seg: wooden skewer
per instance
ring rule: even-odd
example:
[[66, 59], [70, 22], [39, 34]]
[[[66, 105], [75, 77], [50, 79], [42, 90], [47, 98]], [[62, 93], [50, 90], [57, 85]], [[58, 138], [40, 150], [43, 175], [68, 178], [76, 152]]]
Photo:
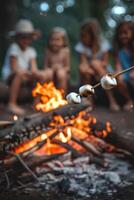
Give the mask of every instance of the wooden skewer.
[[[117, 73], [112, 75], [113, 78], [115, 78], [123, 74], [128, 72], [129, 71], [133, 70], [134, 68], [134, 66], [133, 66], [129, 68], [121, 71]], [[101, 85], [100, 81], [98, 84], [97, 82], [97, 84], [93, 86], [93, 90], [94, 89]]]
[[115, 78], [122, 74], [123, 74], [134, 69], [134, 66], [133, 66], [129, 68], [121, 71], [113, 75], [114, 78], [115, 76]]

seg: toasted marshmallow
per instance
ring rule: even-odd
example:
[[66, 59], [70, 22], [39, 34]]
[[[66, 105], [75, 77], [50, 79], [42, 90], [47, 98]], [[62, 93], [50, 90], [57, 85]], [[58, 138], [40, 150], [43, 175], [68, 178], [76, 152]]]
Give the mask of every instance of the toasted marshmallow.
[[80, 95], [74, 92], [69, 93], [66, 97], [66, 100], [69, 101], [67, 102], [71, 104], [72, 103], [78, 104], [81, 103], [81, 99]]
[[93, 95], [95, 93], [94, 89], [92, 85], [86, 84], [88, 85], [84, 85], [79, 88], [79, 92], [80, 96], [84, 97], [88, 97], [89, 95]]
[[108, 90], [114, 88], [116, 85], [117, 87], [117, 82], [115, 78], [113, 77], [111, 76], [113, 75], [108, 74], [104, 76], [103, 76], [100, 81], [101, 83], [101, 85], [103, 89]]

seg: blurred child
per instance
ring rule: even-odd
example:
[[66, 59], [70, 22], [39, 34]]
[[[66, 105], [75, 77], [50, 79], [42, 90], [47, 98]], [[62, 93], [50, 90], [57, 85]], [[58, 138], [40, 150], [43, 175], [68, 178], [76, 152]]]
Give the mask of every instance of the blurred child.
[[[75, 49], [79, 55], [80, 61], [79, 72], [80, 70], [80, 78], [81, 84], [89, 84], [93, 82], [98, 81], [103, 75], [107, 73], [108, 61], [109, 56], [108, 51], [110, 47], [109, 46], [108, 42], [101, 36], [98, 22], [94, 19], [90, 20], [88, 20], [83, 23], [80, 30], [80, 40], [78, 44], [76, 45]], [[110, 107], [111, 110], [118, 111], [119, 107], [111, 91], [109, 92], [110, 91], [106, 92], [106, 93], [109, 99]]]
[[48, 47], [45, 54], [44, 63], [44, 72], [43, 76], [45, 76], [45, 79], [51, 80], [55, 81], [56, 86], [57, 86], [60, 88], [64, 89], [65, 93], [67, 92], [69, 78], [70, 70], [70, 52], [67, 34], [65, 30], [63, 28], [59, 27], [55, 27], [50, 34], [48, 43]]
[[13, 113], [20, 115], [24, 114], [25, 111], [17, 104], [17, 100], [20, 90], [21, 84], [23, 80], [33, 80], [33, 79], [36, 75], [37, 70], [36, 55], [37, 57], [36, 52], [34, 48], [29, 46], [32, 42], [33, 39], [38, 37], [39, 32], [35, 30], [30, 20], [22, 19], [21, 20], [20, 19], [16, 25], [15, 29], [16, 30], [11, 32], [10, 36], [14, 37], [14, 41], [10, 46], [7, 51], [3, 68], [2, 75], [3, 73], [3, 77], [10, 85], [10, 90], [8, 106], [8, 110]]
[[[130, 67], [134, 64], [134, 26], [132, 22], [128, 21], [122, 21], [117, 27], [115, 31], [114, 42], [113, 48], [114, 54], [115, 64], [116, 70], [117, 72]], [[134, 87], [134, 81], [133, 83], [134, 77], [134, 72], [132, 71], [129, 73], [127, 73], [119, 77], [118, 84], [119, 89], [122, 95], [126, 98], [126, 102], [123, 108], [125, 109], [123, 110], [128, 110], [130, 109], [133, 102], [132, 103], [132, 99], [128, 91], [128, 89], [127, 87], [128, 83], [132, 84]]]

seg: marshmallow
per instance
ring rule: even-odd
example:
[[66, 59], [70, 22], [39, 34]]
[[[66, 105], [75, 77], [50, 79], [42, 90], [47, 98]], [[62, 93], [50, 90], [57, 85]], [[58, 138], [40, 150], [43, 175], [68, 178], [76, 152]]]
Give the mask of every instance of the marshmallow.
[[85, 97], [90, 96], [88, 95], [93, 95], [95, 93], [94, 89], [92, 85], [86, 84], [88, 85], [84, 85], [79, 88], [79, 92], [80, 96]]
[[117, 85], [117, 82], [115, 78], [113, 77], [111, 76], [113, 75], [108, 74], [104, 76], [103, 76], [100, 81], [101, 83], [102, 88], [106, 90], [107, 90], [111, 89]]
[[70, 93], [66, 96], [66, 100], [69, 101], [67, 102], [71, 104], [72, 103], [78, 104], [82, 102], [81, 101], [80, 95], [76, 94], [78, 93], [72, 92]]

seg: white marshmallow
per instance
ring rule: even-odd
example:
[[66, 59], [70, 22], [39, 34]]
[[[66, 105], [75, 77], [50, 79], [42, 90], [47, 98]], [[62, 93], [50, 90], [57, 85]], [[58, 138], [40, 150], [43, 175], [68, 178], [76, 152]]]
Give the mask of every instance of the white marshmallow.
[[108, 74], [104, 76], [103, 76], [100, 81], [101, 83], [102, 88], [106, 90], [108, 90], [114, 88], [117, 84], [117, 82], [115, 78], [113, 77], [111, 76], [113, 75]]
[[66, 97], [66, 100], [69, 101], [67, 102], [71, 104], [72, 103], [78, 104], [82, 102], [81, 101], [80, 95], [74, 92], [69, 93]]
[[79, 88], [79, 94], [83, 97], [88, 97], [90, 95], [96, 94], [95, 93], [94, 89], [92, 85], [86, 84], [88, 85], [84, 85]]

